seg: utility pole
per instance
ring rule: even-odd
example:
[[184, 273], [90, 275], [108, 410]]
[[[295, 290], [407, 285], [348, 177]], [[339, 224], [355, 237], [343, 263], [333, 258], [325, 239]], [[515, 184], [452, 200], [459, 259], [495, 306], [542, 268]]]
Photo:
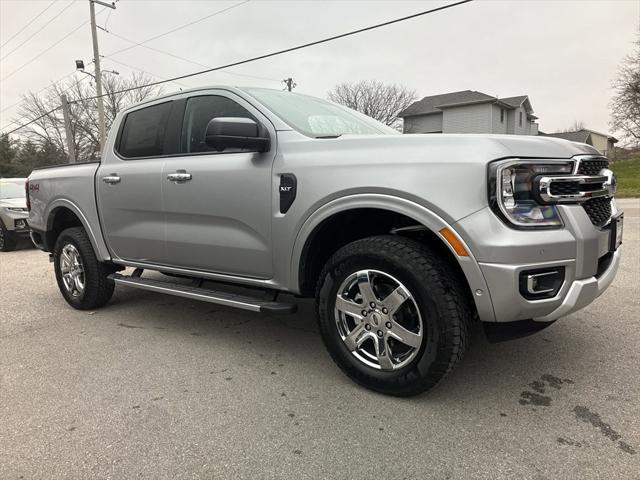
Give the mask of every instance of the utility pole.
[[75, 152], [74, 138], [72, 133], [70, 116], [69, 107], [66, 95], [63, 93], [60, 97], [63, 112], [65, 132], [67, 144], [68, 154], [69, 163], [76, 163]]
[[114, 3], [110, 4], [99, 0], [89, 0], [90, 8], [90, 14], [93, 49], [95, 69], [96, 90], [98, 109], [99, 133], [101, 152], [103, 151], [106, 137], [105, 117], [104, 110], [104, 104], [102, 96], [102, 77], [100, 65], [100, 57], [99, 53], [97, 32], [95, 16], [95, 2], [103, 6], [114, 9], [116, 8]]
[[297, 85], [292, 78], [288, 78], [283, 80], [283, 84], [284, 82], [286, 86], [286, 88], [289, 92], [293, 90], [292, 89], [296, 87]]

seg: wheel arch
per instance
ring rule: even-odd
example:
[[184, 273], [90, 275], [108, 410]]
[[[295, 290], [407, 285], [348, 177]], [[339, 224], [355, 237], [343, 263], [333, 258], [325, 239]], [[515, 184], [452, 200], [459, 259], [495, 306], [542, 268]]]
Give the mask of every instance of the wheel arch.
[[61, 232], [67, 228], [78, 226], [82, 227], [86, 232], [96, 255], [101, 261], [110, 260], [110, 258], [101, 236], [97, 237], [88, 220], [79, 207], [72, 202], [66, 199], [58, 199], [49, 206], [47, 216], [45, 238], [47, 250], [52, 251], [56, 241]]
[[[308, 296], [312, 295], [321, 270], [324, 264], [333, 253], [346, 244], [368, 236], [389, 233], [389, 227], [395, 228], [413, 225], [425, 228], [421, 241], [439, 250], [463, 276], [481, 320], [494, 321], [495, 317], [487, 285], [478, 264], [470, 250], [460, 236], [456, 234], [457, 238], [467, 249], [469, 256], [465, 257], [458, 256], [453, 248], [440, 232], [444, 227], [455, 233], [455, 229], [441, 217], [427, 208], [410, 200], [383, 194], [356, 194], [334, 200], [322, 206], [310, 214], [299, 230], [292, 252], [290, 273], [293, 284], [301, 295]], [[367, 221], [375, 221], [375, 228], [352, 222], [357, 215], [365, 212]], [[351, 227], [348, 235], [336, 235], [336, 227], [344, 226], [345, 222]], [[481, 295], [473, 294], [479, 290]]]

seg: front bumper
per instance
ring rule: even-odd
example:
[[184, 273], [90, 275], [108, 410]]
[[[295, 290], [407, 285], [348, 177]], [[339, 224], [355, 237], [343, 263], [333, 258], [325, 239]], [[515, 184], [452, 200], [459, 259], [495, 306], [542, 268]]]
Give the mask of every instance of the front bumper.
[[[461, 220], [454, 227], [470, 247], [484, 276], [494, 312], [493, 318], [479, 313], [482, 321], [508, 322], [532, 319], [538, 322], [551, 322], [588, 305], [610, 285], [616, 274], [620, 261], [621, 251], [609, 252], [611, 232], [609, 228], [600, 229], [594, 226], [580, 205], [557, 207], [566, 227], [556, 230], [516, 230], [507, 226], [487, 208]], [[565, 267], [565, 279], [556, 296], [546, 299], [528, 300], [521, 295], [519, 284], [520, 273], [526, 270]]]
[[14, 230], [12, 233], [19, 237], [23, 237], [25, 238], [30, 237], [30, 230], [26, 229], [27, 230], [21, 229], [19, 230]]
[[28, 214], [20, 212], [5, 211], [2, 212], [1, 220], [7, 231], [14, 233], [17, 235], [21, 235], [29, 236]]
[[541, 322], [550, 322], [580, 309], [588, 305], [605, 291], [613, 281], [618, 270], [621, 256], [621, 250], [620, 248], [613, 253], [609, 266], [598, 276], [591, 277], [587, 279], [577, 280], [573, 281], [566, 294], [560, 306], [546, 315], [532, 319]]

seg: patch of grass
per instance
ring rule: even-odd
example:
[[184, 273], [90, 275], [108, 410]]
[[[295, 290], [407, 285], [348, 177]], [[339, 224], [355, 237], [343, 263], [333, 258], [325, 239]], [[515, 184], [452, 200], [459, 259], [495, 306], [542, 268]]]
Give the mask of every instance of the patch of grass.
[[618, 184], [616, 197], [621, 198], [640, 197], [640, 155], [627, 159], [621, 160], [611, 164], [610, 168], [613, 170], [616, 176]]

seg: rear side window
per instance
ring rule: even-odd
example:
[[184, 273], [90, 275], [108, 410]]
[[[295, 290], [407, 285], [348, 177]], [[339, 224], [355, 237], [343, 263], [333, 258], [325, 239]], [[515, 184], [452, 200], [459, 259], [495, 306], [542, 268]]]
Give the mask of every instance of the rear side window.
[[118, 151], [123, 157], [132, 158], [158, 156], [163, 154], [163, 149], [168, 120], [171, 109], [172, 102], [168, 102], [155, 105], [131, 112], [126, 116], [120, 138]]
[[[206, 145], [205, 140], [206, 127], [211, 119], [221, 117], [238, 117], [249, 118], [255, 121], [258, 121], [249, 111], [234, 101], [226, 97], [211, 95], [209, 96], [201, 96], [189, 98], [186, 105], [182, 130], [181, 153], [215, 152], [216, 150]], [[229, 148], [224, 150], [225, 153], [245, 151], [237, 148]]]

